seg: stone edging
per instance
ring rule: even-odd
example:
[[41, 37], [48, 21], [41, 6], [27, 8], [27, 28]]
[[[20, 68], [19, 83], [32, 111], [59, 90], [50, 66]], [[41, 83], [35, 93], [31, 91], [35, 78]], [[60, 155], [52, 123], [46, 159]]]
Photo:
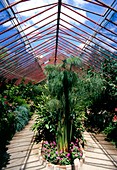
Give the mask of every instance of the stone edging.
[[82, 159], [79, 160], [78, 158], [74, 160], [74, 165], [67, 165], [63, 166], [57, 165], [52, 164], [45, 160], [43, 158], [41, 154], [41, 150], [43, 141], [41, 143], [40, 141], [39, 155], [39, 159], [40, 163], [44, 165], [47, 170], [72, 170], [73, 167], [74, 169], [75, 170], [80, 170], [80, 169], [85, 161], [85, 153], [83, 149], [82, 148], [83, 154], [83, 155]]

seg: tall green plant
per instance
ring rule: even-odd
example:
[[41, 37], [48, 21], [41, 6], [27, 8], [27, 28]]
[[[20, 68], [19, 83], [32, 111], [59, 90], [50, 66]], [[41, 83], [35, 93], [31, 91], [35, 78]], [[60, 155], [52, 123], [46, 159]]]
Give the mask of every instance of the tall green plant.
[[59, 111], [58, 116], [58, 122], [57, 133], [56, 137], [57, 141], [58, 151], [64, 151], [64, 152], [69, 150], [69, 144], [71, 141], [72, 135], [73, 135], [72, 131], [73, 121], [73, 108], [71, 105], [71, 101], [73, 97], [71, 94], [74, 92], [74, 88], [77, 83], [77, 81], [78, 77], [76, 73], [72, 71], [72, 66], [77, 64], [81, 64], [81, 61], [77, 59], [73, 58], [73, 61], [70, 57], [70, 59], [64, 61], [62, 65], [56, 66], [47, 66], [46, 68], [46, 72], [48, 76], [48, 84], [51, 95], [55, 98], [60, 101], [62, 107], [61, 108]]

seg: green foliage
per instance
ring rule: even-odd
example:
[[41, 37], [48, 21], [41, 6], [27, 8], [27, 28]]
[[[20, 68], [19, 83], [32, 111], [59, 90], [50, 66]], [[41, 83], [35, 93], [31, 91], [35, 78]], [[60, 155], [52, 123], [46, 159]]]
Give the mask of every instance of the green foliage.
[[[14, 121], [14, 116], [12, 112], [12, 107], [8, 101], [7, 96], [4, 96], [4, 98], [1, 94], [0, 97], [0, 112], [1, 110], [0, 119], [0, 134], [1, 138], [0, 142], [1, 140], [1, 144], [0, 146], [4, 148], [3, 146], [5, 142], [6, 145], [7, 140], [11, 138], [11, 135], [14, 131], [14, 125], [13, 127]], [[11, 133], [8, 133], [9, 129], [11, 129]]]
[[17, 104], [19, 106], [27, 103], [25, 99], [24, 100], [21, 96], [18, 96], [14, 97], [14, 101], [16, 105]]
[[[40, 103], [37, 105], [38, 117], [35, 124], [34, 124], [33, 128], [38, 134], [38, 138], [50, 141], [53, 139], [56, 139], [58, 145], [58, 151], [63, 150], [64, 152], [69, 150], [69, 144], [73, 138], [77, 137], [81, 138], [83, 129], [82, 123], [84, 112], [84, 107], [80, 108], [77, 94], [78, 88], [77, 90], [78, 76], [76, 72], [72, 71], [72, 66], [73, 66], [77, 64], [79, 65], [79, 59], [77, 63], [76, 61], [77, 60], [73, 58], [73, 64], [71, 59], [67, 60], [64, 61], [62, 65], [55, 65], [57, 66], [48, 65], [46, 68], [46, 73], [48, 77], [47, 85], [44, 87], [46, 87], [42, 93]], [[81, 117], [78, 120], [77, 117]]]
[[[86, 124], [88, 124], [88, 122], [90, 127], [91, 125], [91, 129], [95, 129], [99, 131], [104, 131], [104, 132], [107, 136], [108, 139], [114, 141], [116, 144], [117, 142], [117, 137], [116, 139], [117, 134], [116, 132], [117, 130], [116, 123], [112, 122], [112, 118], [114, 113], [115, 113], [115, 108], [117, 108], [117, 61], [115, 60], [113, 60], [108, 57], [103, 63], [102, 63], [100, 72], [99, 73], [93, 73], [95, 72], [91, 69], [89, 69], [88, 75], [90, 72], [91, 78], [91, 82], [93, 82], [92, 86], [92, 90], [94, 90], [96, 86], [96, 90], [98, 85], [98, 87], [99, 87], [95, 94], [93, 92], [94, 96], [90, 96], [91, 102], [89, 106], [90, 113], [87, 113], [88, 120], [87, 120]], [[94, 76], [94, 80], [93, 78]], [[102, 80], [102, 84], [101, 82]]]
[[8, 145], [8, 142], [12, 137], [15, 132], [14, 123], [14, 118], [15, 118], [13, 113], [12, 110], [12, 106], [10, 106], [5, 95], [4, 98], [1, 94], [0, 96], [0, 168], [1, 170], [3, 166], [5, 166], [8, 160], [9, 156], [6, 152], [6, 148], [5, 147], [7, 143]]
[[69, 152], [65, 151], [63, 153], [62, 149], [59, 153], [57, 149], [57, 145], [55, 141], [48, 143], [48, 141], [46, 141], [43, 143], [42, 152], [43, 157], [49, 162], [54, 163], [52, 164], [66, 165], [73, 164], [73, 160], [77, 158], [80, 158], [78, 159], [82, 158], [82, 154], [83, 154], [79, 146], [78, 141], [77, 139], [75, 142], [72, 142], [70, 143]]
[[[55, 106], [58, 106], [57, 102], [56, 102], [53, 100], [51, 100], [50, 96], [51, 95], [47, 95], [43, 93], [42, 92], [41, 99], [41, 100], [36, 107], [38, 117], [37, 118], [34, 125], [33, 124], [33, 129], [37, 134], [36, 141], [37, 139], [37, 137], [40, 141], [42, 140], [46, 140], [51, 141], [53, 137], [54, 138], [55, 138], [55, 134], [57, 129], [57, 117], [56, 110], [58, 110], [58, 107]], [[46, 91], [47, 93], [48, 94], [48, 93], [47, 90], [48, 91], [46, 85], [44, 91]], [[55, 107], [52, 107], [53, 106]]]
[[[17, 127], [15, 123], [15, 115], [18, 122], [19, 120], [19, 116], [21, 119], [20, 111], [21, 111], [21, 113], [24, 117], [24, 113], [23, 110], [22, 110], [18, 110], [18, 109], [22, 104], [28, 111], [28, 120], [30, 116], [31, 118], [32, 113], [30, 108], [33, 107], [34, 103], [32, 100], [36, 94], [36, 90], [35, 89], [33, 93], [33, 90], [35, 86], [30, 83], [26, 84], [24, 84], [24, 80], [22, 81], [20, 85], [16, 86], [14, 83], [16, 82], [16, 79], [11, 80], [7, 80], [5, 77], [1, 77], [0, 80], [0, 114], [0, 134], [1, 138], [0, 143], [1, 148], [4, 148], [8, 140], [10, 140], [14, 134], [16, 130], [15, 131], [15, 127]], [[14, 110], [15, 112], [17, 109], [18, 114], [14, 114]], [[25, 123], [20, 123], [24, 125], [26, 122], [27, 124], [27, 120], [26, 118]], [[22, 128], [17, 128], [20, 129]], [[23, 121], [22, 119], [21, 121]], [[10, 132], [9, 130], [10, 128]], [[34, 112], [34, 109], [33, 110]], [[23, 117], [22, 118], [23, 120]]]
[[102, 73], [104, 78], [106, 82], [105, 86], [106, 86], [105, 96], [104, 100], [106, 107], [107, 110], [112, 111], [113, 111], [116, 106], [117, 108], [117, 61], [115, 60], [107, 59], [107, 61], [106, 59], [102, 65]]
[[[72, 71], [72, 60], [70, 59], [68, 60], [64, 60], [63, 65], [58, 65], [57, 67], [53, 66], [50, 66], [46, 67], [46, 71], [48, 74], [48, 84], [51, 95], [54, 97], [54, 100], [58, 100], [61, 107], [60, 107], [57, 119], [57, 131], [56, 138], [58, 145], [58, 150], [68, 151], [69, 145], [70, 142], [73, 136], [72, 131], [73, 127], [73, 115], [74, 117], [73, 108], [75, 108], [71, 104], [71, 103], [73, 104], [74, 95], [74, 90], [73, 90], [77, 82], [78, 78], [77, 74], [76, 73]], [[74, 61], [73, 59], [73, 63], [74, 65]]]
[[34, 85], [30, 82], [27, 84], [25, 84], [25, 80], [22, 80], [21, 84], [17, 85], [18, 86], [15, 85], [16, 79], [10, 80], [8, 80], [4, 77], [0, 77], [0, 137], [0, 157], [4, 158], [5, 159], [0, 159], [0, 168], [1, 170], [1, 166], [5, 166], [6, 162], [6, 158], [5, 155], [9, 156], [6, 153], [6, 149], [5, 147], [8, 142], [13, 136], [15, 132], [21, 130], [28, 122], [33, 113], [35, 112], [36, 106], [39, 102], [40, 101], [40, 97], [39, 96], [42, 92], [40, 85]]
[[107, 139], [109, 141], [115, 142], [114, 143], [116, 146], [117, 148], [117, 122], [110, 122], [109, 126], [107, 126], [104, 130], [104, 132], [107, 136], [106, 140]]
[[[88, 122], [86, 116], [87, 117], [89, 118], [89, 115], [84, 116], [86, 112], [87, 109], [90, 108], [93, 110], [93, 107], [96, 114], [99, 110], [100, 112], [100, 105], [99, 100], [101, 101], [103, 95], [105, 90], [105, 84], [104, 80], [99, 73], [94, 72], [91, 67], [86, 73], [79, 77], [77, 82], [77, 86], [75, 86], [74, 91], [75, 93], [75, 97], [73, 101], [73, 105], [71, 102], [71, 105], [77, 110], [75, 111], [78, 115], [78, 120], [79, 118], [79, 114], [83, 115], [82, 116], [82, 119], [85, 120], [86, 124], [90, 121], [88, 119]], [[78, 123], [83, 121], [82, 120], [80, 121], [76, 120], [79, 122], [76, 124], [81, 125]], [[94, 121], [90, 122], [91, 124], [95, 124]]]
[[16, 108], [14, 112], [15, 118], [15, 125], [14, 123], [15, 127], [16, 132], [17, 131], [21, 131], [25, 126], [28, 122], [29, 120], [29, 111], [26, 107], [22, 106], [20, 106]]

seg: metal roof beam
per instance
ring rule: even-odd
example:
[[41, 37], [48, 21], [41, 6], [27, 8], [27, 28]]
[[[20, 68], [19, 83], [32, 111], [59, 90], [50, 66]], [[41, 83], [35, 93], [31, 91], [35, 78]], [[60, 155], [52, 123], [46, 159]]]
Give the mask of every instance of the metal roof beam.
[[56, 65], [57, 55], [58, 42], [59, 28], [60, 20], [60, 16], [61, 10], [62, 0], [58, 0], [58, 10], [57, 23], [56, 37], [56, 42], [55, 55], [55, 61], [54, 61]]

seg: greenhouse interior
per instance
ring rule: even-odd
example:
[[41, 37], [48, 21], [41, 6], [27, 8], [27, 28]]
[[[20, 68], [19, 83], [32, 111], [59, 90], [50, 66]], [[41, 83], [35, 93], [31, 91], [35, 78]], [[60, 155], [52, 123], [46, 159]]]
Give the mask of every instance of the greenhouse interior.
[[117, 170], [117, 0], [24, 0], [0, 0], [0, 170], [82, 170]]

